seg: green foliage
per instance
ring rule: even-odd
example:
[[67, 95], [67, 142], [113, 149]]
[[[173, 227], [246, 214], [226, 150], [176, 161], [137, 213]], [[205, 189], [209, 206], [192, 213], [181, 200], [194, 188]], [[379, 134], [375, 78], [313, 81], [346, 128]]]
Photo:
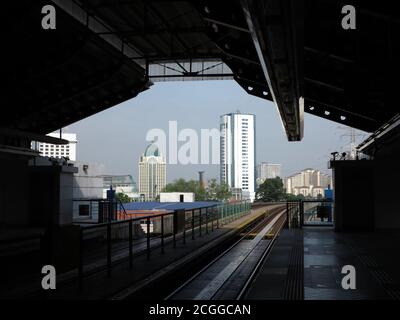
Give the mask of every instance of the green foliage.
[[126, 194], [121, 192], [117, 193], [116, 194], [116, 198], [120, 200], [122, 203], [126, 203], [131, 202], [131, 198]]
[[271, 202], [275, 201], [298, 200], [302, 200], [306, 199], [303, 194], [295, 195], [286, 193], [286, 191], [284, 188], [282, 180], [278, 177], [271, 179], [266, 179], [263, 184], [260, 185], [257, 191], [256, 195], [256, 199], [260, 201]]
[[271, 179], [266, 179], [263, 184], [260, 185], [256, 193], [256, 198], [259, 200], [266, 201], [264, 202], [279, 201], [286, 200], [286, 194], [285, 189], [284, 189], [282, 180], [278, 177]]
[[202, 187], [197, 180], [187, 180], [180, 178], [171, 183], [167, 184], [163, 191], [164, 192], [193, 192], [195, 195], [195, 201], [211, 201], [213, 200], [218, 201], [222, 201], [227, 199], [231, 197], [231, 193], [228, 186], [225, 183], [219, 184], [216, 179], [209, 180], [207, 188]]
[[305, 199], [304, 195], [301, 194], [297, 195], [290, 194], [286, 194], [286, 200], [303, 200]]
[[226, 183], [218, 183], [216, 179], [214, 178], [208, 181], [208, 186], [206, 192], [206, 200], [210, 200], [221, 201], [229, 199], [232, 195], [232, 194], [229, 187]]

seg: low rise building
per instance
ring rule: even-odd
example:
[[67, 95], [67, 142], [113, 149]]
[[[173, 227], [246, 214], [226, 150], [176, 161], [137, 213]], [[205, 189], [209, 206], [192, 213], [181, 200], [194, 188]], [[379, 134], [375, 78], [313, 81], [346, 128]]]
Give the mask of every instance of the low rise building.
[[160, 195], [160, 202], [194, 202], [195, 200], [195, 194], [191, 192], [161, 192]]
[[117, 193], [123, 193], [127, 195], [130, 199], [135, 200], [139, 199], [139, 195], [136, 183], [131, 175], [102, 175], [103, 181], [103, 193], [102, 197], [105, 198], [107, 197], [107, 190], [109, 190], [111, 185], [113, 190]]
[[311, 197], [316, 198], [324, 195], [324, 189], [332, 187], [332, 180], [330, 176], [321, 172], [318, 170], [308, 168], [296, 174], [283, 179], [284, 187], [286, 189], [286, 193], [296, 195], [302, 195], [305, 197]]
[[[41, 142], [37, 142], [35, 141], [31, 143], [31, 148], [35, 150], [39, 151], [40, 155], [45, 157], [56, 158], [65, 158], [72, 161], [76, 161], [76, 155], [77, 135], [74, 133], [61, 133], [61, 138], [69, 141], [68, 145], [59, 145]], [[60, 133], [54, 132], [47, 135], [51, 137], [60, 138]]]

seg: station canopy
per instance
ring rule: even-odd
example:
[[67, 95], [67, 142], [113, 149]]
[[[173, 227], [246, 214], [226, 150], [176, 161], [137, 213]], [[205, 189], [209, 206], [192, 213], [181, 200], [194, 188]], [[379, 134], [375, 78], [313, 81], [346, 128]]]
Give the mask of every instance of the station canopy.
[[44, 30], [41, 26], [41, 10], [49, 1], [35, 0], [22, 0], [2, 5], [8, 14], [6, 18], [9, 28], [5, 43], [10, 53], [2, 73], [6, 81], [3, 88], [5, 101], [0, 120], [0, 127], [38, 134], [46, 134], [130, 99], [147, 89], [156, 81], [226, 79], [233, 79], [248, 93], [276, 103], [288, 140], [293, 141], [301, 140], [303, 133], [303, 111], [365, 131], [373, 132], [398, 112], [396, 83], [387, 74], [399, 74], [399, 17], [394, 7], [370, 1], [347, 1], [357, 7], [357, 30], [343, 30], [340, 23], [342, 2], [330, 0], [237, 0], [225, 1], [183, 0], [92, 0], [50, 1], [55, 6], [57, 14], [56, 30]]

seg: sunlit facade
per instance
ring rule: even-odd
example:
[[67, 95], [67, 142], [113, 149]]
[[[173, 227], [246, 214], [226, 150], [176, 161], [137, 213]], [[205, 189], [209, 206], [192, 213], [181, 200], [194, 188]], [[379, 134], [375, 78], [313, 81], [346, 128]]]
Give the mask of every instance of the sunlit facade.
[[152, 143], [146, 149], [144, 154], [140, 157], [139, 166], [139, 195], [142, 200], [147, 201], [152, 201], [156, 200], [160, 193], [166, 185], [166, 163], [165, 159], [159, 151], [158, 147]]
[[220, 173], [221, 181], [226, 183], [232, 188], [241, 189], [243, 198], [253, 201], [255, 198], [255, 116], [250, 114], [232, 113], [230, 114], [222, 115], [220, 121], [221, 138], [220, 143], [220, 159], [221, 169]]

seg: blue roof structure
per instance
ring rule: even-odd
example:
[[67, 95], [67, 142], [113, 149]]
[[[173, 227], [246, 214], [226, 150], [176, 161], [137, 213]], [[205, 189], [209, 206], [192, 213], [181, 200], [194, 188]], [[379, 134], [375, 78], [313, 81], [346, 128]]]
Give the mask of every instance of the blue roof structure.
[[189, 210], [215, 206], [221, 203], [217, 201], [198, 201], [194, 202], [139, 202], [123, 203], [125, 210], [178, 210], [182, 209]]

